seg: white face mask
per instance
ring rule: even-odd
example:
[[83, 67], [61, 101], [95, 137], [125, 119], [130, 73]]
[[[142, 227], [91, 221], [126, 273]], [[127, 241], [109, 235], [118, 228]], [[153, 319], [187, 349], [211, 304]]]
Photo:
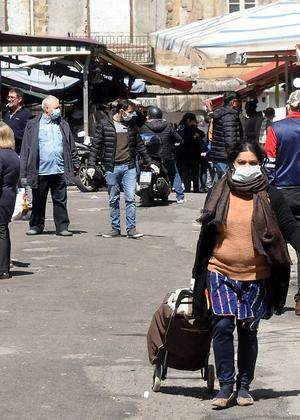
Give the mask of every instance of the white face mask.
[[248, 165], [246, 166], [238, 166], [233, 168], [235, 168], [234, 172], [232, 176], [232, 179], [239, 182], [244, 183], [251, 181], [262, 175], [262, 173], [260, 165]]
[[136, 115], [135, 111], [131, 112], [127, 112], [125, 111], [122, 116], [123, 121], [129, 122], [127, 121], [130, 121], [135, 115], [136, 117]]

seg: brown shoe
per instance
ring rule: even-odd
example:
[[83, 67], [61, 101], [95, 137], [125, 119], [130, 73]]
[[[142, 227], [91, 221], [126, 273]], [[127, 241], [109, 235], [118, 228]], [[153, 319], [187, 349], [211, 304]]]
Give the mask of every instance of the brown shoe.
[[254, 401], [252, 397], [247, 390], [243, 389], [242, 389], [238, 391], [237, 398], [237, 404], [240, 406], [246, 406], [253, 405], [254, 403]]
[[296, 299], [295, 306], [295, 315], [300, 315], [300, 299], [298, 299], [297, 301]]
[[219, 392], [217, 393], [216, 397], [212, 400], [212, 404], [214, 407], [223, 408], [227, 408], [232, 402], [235, 398], [235, 393], [230, 390], [225, 390], [221, 388]]

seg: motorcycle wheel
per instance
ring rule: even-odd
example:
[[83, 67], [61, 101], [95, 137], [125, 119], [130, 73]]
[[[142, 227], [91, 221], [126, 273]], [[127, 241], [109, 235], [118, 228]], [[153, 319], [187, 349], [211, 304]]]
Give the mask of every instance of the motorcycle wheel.
[[76, 181], [76, 185], [80, 191], [85, 192], [94, 192], [98, 191], [98, 188], [94, 185], [92, 180], [88, 177], [86, 171], [87, 171], [88, 163], [88, 159], [83, 160], [81, 163], [79, 171], [79, 175], [76, 178], [75, 183]]

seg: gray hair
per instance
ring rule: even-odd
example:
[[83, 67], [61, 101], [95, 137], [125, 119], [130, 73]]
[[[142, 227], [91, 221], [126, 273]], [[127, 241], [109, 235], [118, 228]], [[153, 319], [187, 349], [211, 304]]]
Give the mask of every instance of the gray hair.
[[44, 109], [45, 111], [45, 108], [48, 102], [52, 100], [55, 100], [59, 102], [59, 99], [56, 97], [52, 95], [48, 95], [48, 96], [44, 98], [41, 105], [43, 111]]

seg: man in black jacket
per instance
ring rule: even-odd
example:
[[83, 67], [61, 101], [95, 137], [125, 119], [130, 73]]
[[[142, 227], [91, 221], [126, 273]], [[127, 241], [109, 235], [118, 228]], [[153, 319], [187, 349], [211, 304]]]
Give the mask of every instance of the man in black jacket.
[[8, 112], [4, 113], [3, 120], [13, 131], [15, 139], [15, 150], [18, 155], [20, 155], [22, 141], [25, 129], [27, 123], [32, 117], [31, 113], [24, 105], [24, 97], [23, 93], [20, 89], [16, 88], [12, 88], [9, 92], [7, 98], [8, 102], [6, 106], [8, 108]]
[[135, 197], [136, 175], [136, 156], [137, 152], [141, 155], [146, 163], [156, 172], [159, 170], [152, 162], [140, 137], [134, 119], [135, 114], [133, 104], [127, 100], [119, 100], [114, 113], [110, 114], [103, 113], [103, 117], [98, 122], [91, 148], [89, 160], [89, 167], [87, 171], [88, 175], [93, 178], [95, 174], [95, 167], [99, 159], [106, 170], [106, 180], [108, 188], [111, 223], [111, 230], [107, 233], [101, 234], [105, 238], [119, 237], [121, 234], [119, 201], [122, 188], [124, 190], [126, 207], [126, 223], [127, 237], [135, 239], [144, 236], [136, 231], [136, 212]]
[[32, 212], [29, 224], [30, 228], [26, 235], [33, 235], [40, 234], [44, 230], [46, 205], [49, 188], [52, 196], [54, 222], [56, 226], [56, 234], [62, 236], [72, 236], [72, 232], [68, 231], [69, 223], [69, 219], [67, 209], [67, 182], [73, 182], [74, 174], [79, 168], [80, 164], [76, 147], [68, 124], [61, 116], [59, 100], [53, 96], [47, 96], [42, 103], [42, 107], [43, 113], [34, 119], [29, 121], [25, 130], [22, 145], [20, 158], [21, 170], [21, 180], [23, 184], [28, 185], [32, 188], [33, 194]]
[[227, 153], [229, 148], [235, 143], [242, 139], [242, 129], [238, 111], [239, 105], [238, 95], [234, 92], [231, 92], [224, 95], [224, 105], [220, 107], [213, 112], [213, 129], [211, 147], [210, 156], [210, 160], [213, 164], [218, 180], [228, 171], [227, 159]]
[[163, 119], [162, 111], [157, 106], [150, 106], [147, 110], [147, 120], [140, 130], [141, 134], [153, 133], [159, 137], [161, 141], [161, 156], [162, 162], [166, 169], [167, 169], [171, 184], [175, 188], [177, 203], [181, 204], [184, 203], [184, 192], [181, 183], [174, 184], [176, 173], [176, 163], [174, 149], [182, 143], [182, 138], [175, 130], [170, 123]]

